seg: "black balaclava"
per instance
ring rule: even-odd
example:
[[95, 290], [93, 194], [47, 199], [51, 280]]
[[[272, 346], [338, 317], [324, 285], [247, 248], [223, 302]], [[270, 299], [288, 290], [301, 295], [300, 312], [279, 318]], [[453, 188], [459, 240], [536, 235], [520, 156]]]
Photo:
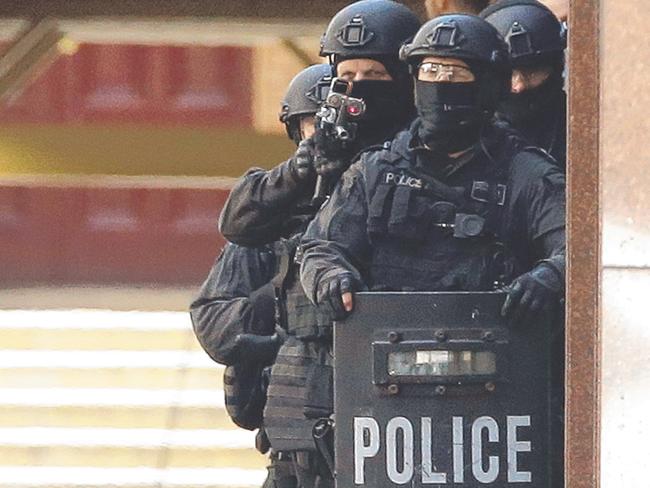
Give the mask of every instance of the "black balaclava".
[[469, 147], [478, 140], [484, 117], [481, 109], [479, 83], [477, 81], [464, 83], [434, 82], [428, 82], [416, 80], [415, 91], [416, 106], [420, 121], [417, 127], [417, 134], [419, 141], [432, 151], [444, 155], [460, 151]]
[[563, 92], [564, 80], [562, 74], [562, 66], [556, 63], [549, 78], [536, 88], [526, 90], [518, 94], [510, 93], [501, 101], [498, 108], [498, 112], [515, 126], [524, 128], [527, 126], [536, 125], [540, 123], [546, 123], [549, 117], [558, 112], [557, 106], [563, 99]]
[[[350, 96], [363, 99], [366, 104], [366, 112], [359, 120], [357, 140], [354, 145], [356, 149], [360, 150], [371, 145], [380, 143], [390, 138], [400, 129], [405, 128], [415, 115], [414, 108], [412, 82], [405, 66], [399, 60], [388, 57], [367, 57], [371, 59], [381, 62], [393, 79], [389, 80], [362, 80], [353, 82]], [[336, 65], [347, 58], [337, 56], [335, 60]]]
[[296, 115], [289, 118], [287, 125], [287, 129], [291, 139], [297, 147], [303, 139], [303, 136], [300, 125], [300, 116]]

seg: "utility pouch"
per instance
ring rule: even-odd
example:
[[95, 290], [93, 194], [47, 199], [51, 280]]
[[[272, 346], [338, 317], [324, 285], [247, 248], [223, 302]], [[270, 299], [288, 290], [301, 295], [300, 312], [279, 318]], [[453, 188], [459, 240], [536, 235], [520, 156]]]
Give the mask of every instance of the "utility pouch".
[[387, 184], [380, 184], [372, 198], [368, 209], [367, 230], [369, 236], [385, 234], [387, 230], [388, 218], [394, 190], [396, 186]]
[[312, 364], [309, 369], [307, 376], [306, 387], [306, 393], [304, 411], [305, 416], [311, 419], [315, 419], [329, 416], [333, 410], [333, 369], [331, 365], [316, 364]]
[[419, 191], [406, 187], [398, 187], [396, 191], [392, 204], [390, 216], [388, 223], [388, 234], [391, 236], [400, 240], [405, 240], [416, 244], [425, 241], [436, 221], [434, 209], [437, 203], [432, 204], [431, 199]]
[[249, 430], [255, 430], [262, 425], [263, 410], [266, 402], [266, 390], [267, 380], [263, 373], [263, 367], [258, 365], [247, 365], [239, 363], [227, 367], [224, 373], [224, 390], [226, 411], [234, 423], [240, 427]]
[[261, 427], [256, 434], [255, 439], [255, 444], [256, 450], [262, 454], [266, 454], [270, 449], [270, 442], [266, 433], [263, 427]]
[[399, 237], [413, 238], [417, 232], [415, 222], [413, 217], [414, 205], [412, 201], [412, 193], [411, 189], [405, 186], [397, 186], [394, 192], [387, 226], [388, 235]]
[[308, 298], [301, 292], [287, 294], [286, 303], [287, 309], [291, 311], [287, 318], [287, 330], [289, 334], [294, 335], [298, 338], [304, 340], [323, 338], [327, 339], [331, 338], [332, 330], [331, 318], [321, 310], [314, 306]]
[[268, 467], [269, 477], [272, 481], [270, 488], [297, 488], [298, 486], [294, 468], [293, 462], [290, 458], [286, 459], [283, 455], [281, 460], [278, 455], [271, 455], [271, 465]]

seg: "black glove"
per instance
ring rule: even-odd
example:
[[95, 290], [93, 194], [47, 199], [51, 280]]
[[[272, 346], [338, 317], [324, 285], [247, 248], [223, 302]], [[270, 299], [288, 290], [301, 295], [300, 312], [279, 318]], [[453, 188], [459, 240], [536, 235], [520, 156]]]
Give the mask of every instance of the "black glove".
[[314, 150], [314, 142], [310, 139], [305, 139], [300, 142], [294, 156], [290, 161], [290, 165], [291, 171], [298, 180], [305, 180], [312, 179], [315, 175]]
[[520, 323], [527, 323], [535, 321], [541, 315], [550, 313], [558, 304], [564, 289], [564, 281], [562, 273], [551, 264], [543, 262], [530, 271], [516, 278], [507, 289], [507, 296], [501, 311], [502, 315], [510, 317], [513, 322]]
[[346, 145], [347, 143], [338, 139], [322, 128], [318, 127], [315, 132], [313, 138], [315, 150], [315, 156], [314, 160], [316, 173], [321, 176], [327, 177], [331, 175], [338, 177], [349, 165], [351, 157], [350, 150]]
[[278, 333], [271, 335], [245, 334], [238, 334], [235, 339], [235, 347], [241, 362], [246, 361], [266, 366], [274, 363], [278, 352], [284, 340]]
[[271, 335], [275, 329], [275, 311], [276, 301], [275, 288], [273, 283], [269, 283], [253, 291], [249, 296], [249, 303], [252, 310], [253, 316], [251, 320], [252, 324], [252, 332], [256, 334], [265, 335]]
[[353, 293], [356, 287], [355, 281], [351, 274], [347, 273], [342, 273], [334, 277], [321, 282], [318, 288], [316, 296], [317, 304], [321, 307], [327, 309], [333, 319], [342, 319], [346, 317], [348, 313], [345, 309], [342, 299], [342, 295], [348, 292]]

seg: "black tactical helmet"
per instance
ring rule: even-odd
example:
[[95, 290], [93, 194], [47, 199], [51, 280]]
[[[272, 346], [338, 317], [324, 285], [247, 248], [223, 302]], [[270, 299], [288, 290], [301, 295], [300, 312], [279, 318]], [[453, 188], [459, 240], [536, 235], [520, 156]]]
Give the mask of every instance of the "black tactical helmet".
[[541, 3], [535, 0], [503, 0], [481, 11], [480, 16], [496, 28], [508, 44], [510, 57], [513, 66], [540, 64], [562, 59], [564, 50], [566, 46], [566, 38], [561, 24], [551, 10]]
[[476, 16], [468, 14], [449, 14], [432, 19], [423, 25], [414, 37], [413, 41], [403, 46], [400, 52], [400, 58], [414, 67], [422, 57], [427, 56], [451, 57], [461, 59], [469, 63], [478, 63], [484, 68], [499, 70], [506, 68], [508, 63], [507, 48], [502, 38], [493, 26]]
[[392, 58], [397, 61], [400, 46], [406, 41], [410, 40], [417, 31], [421, 24], [417, 16], [405, 5], [389, 0], [361, 0], [342, 9], [333, 17], [321, 39], [320, 56], [329, 56], [333, 65], [337, 64], [340, 59], [359, 58]]
[[400, 51], [400, 58], [409, 65], [413, 74], [417, 74], [417, 67], [423, 57], [428, 56], [449, 57], [463, 60], [469, 65], [480, 87], [481, 105], [489, 111], [493, 110], [501, 97], [509, 91], [511, 79], [511, 73], [506, 44], [495, 28], [483, 19], [469, 14], [449, 14], [432, 19], [422, 26], [411, 43], [405, 44]]
[[288, 87], [281, 104], [281, 110], [279, 114], [279, 120], [285, 125], [289, 138], [298, 143], [300, 139], [299, 115], [314, 115], [326, 98], [332, 78], [332, 67], [327, 64], [317, 64], [304, 69], [293, 78]]

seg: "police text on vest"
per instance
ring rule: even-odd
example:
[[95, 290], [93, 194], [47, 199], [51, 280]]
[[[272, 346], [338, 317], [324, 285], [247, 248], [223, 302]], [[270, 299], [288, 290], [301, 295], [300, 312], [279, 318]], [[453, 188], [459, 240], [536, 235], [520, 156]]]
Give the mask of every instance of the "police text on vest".
[[421, 179], [404, 174], [396, 174], [388, 171], [385, 175], [385, 183], [400, 186], [407, 186], [411, 188], [420, 189], [423, 187], [423, 183]]

